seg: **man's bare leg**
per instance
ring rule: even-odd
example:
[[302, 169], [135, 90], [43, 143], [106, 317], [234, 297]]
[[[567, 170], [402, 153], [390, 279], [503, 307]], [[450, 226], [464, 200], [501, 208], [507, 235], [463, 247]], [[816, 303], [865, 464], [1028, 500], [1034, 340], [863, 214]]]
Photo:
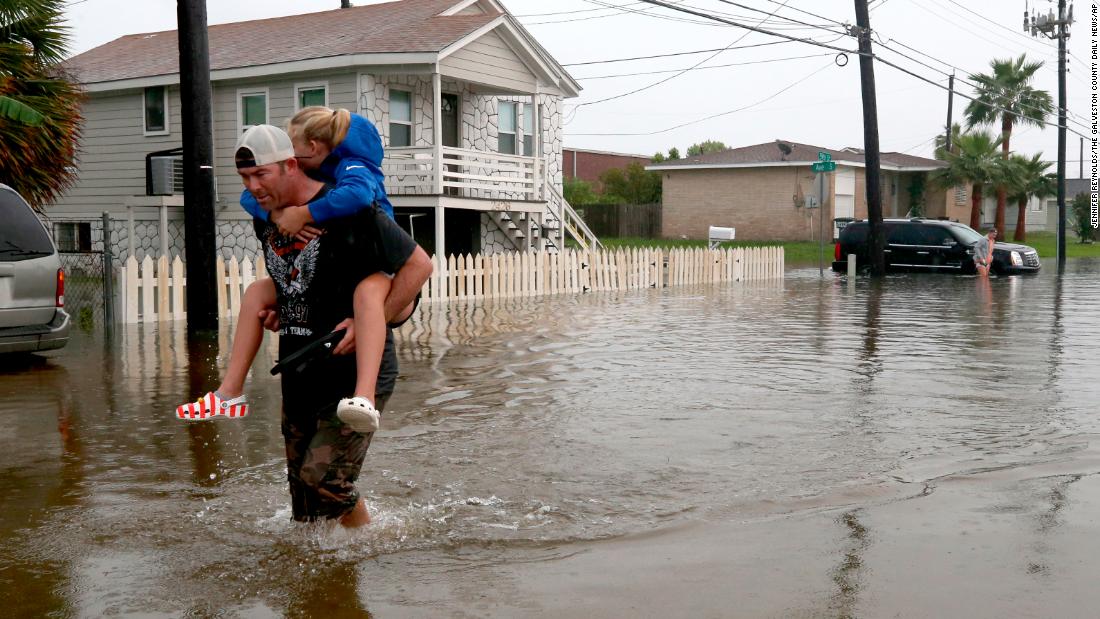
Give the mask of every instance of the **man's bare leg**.
[[276, 302], [276, 294], [274, 282], [271, 278], [266, 277], [257, 280], [248, 286], [243, 297], [234, 337], [227, 371], [216, 391], [219, 395], [228, 398], [234, 398], [241, 395], [248, 372], [263, 340], [263, 323], [258, 317], [260, 311], [271, 308]]
[[367, 509], [364, 500], [360, 497], [353, 510], [345, 514], [338, 519], [339, 524], [347, 528], [357, 528], [369, 524], [371, 520]]

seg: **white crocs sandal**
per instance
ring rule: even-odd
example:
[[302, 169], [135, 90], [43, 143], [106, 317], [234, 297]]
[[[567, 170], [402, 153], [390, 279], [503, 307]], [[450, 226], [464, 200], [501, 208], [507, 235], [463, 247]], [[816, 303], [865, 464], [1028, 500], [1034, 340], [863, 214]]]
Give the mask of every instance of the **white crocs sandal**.
[[345, 398], [340, 401], [337, 408], [337, 417], [357, 433], [370, 433], [378, 430], [380, 423], [380, 415], [369, 400], [362, 397], [357, 396], [350, 398]]

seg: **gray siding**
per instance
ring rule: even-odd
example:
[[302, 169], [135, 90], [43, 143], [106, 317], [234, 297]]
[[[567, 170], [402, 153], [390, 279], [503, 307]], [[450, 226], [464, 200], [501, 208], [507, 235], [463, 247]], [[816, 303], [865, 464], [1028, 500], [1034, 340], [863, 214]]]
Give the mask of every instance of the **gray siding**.
[[441, 71], [449, 77], [465, 81], [498, 86], [526, 93], [534, 92], [536, 85], [536, 78], [523, 62], [495, 32], [489, 32], [446, 58], [440, 63]]
[[239, 90], [253, 88], [268, 88], [268, 123], [283, 128], [295, 112], [295, 85], [304, 83], [327, 82], [329, 107], [345, 108], [354, 112], [357, 108], [356, 71], [348, 72], [303, 74], [284, 76], [273, 79], [256, 79], [219, 82], [214, 85], [215, 164], [217, 172], [219, 200], [219, 216], [224, 212], [230, 213], [239, 211], [239, 196], [243, 187], [233, 164], [233, 149], [238, 138], [240, 124], [237, 108], [237, 94]]
[[46, 212], [94, 216], [105, 210], [122, 210], [125, 196], [145, 194], [145, 157], [147, 153], [179, 147], [181, 143], [179, 87], [168, 87], [169, 134], [162, 136], [143, 136], [143, 93], [141, 89], [90, 95], [84, 107], [85, 125], [77, 163], [80, 178], [75, 186]]

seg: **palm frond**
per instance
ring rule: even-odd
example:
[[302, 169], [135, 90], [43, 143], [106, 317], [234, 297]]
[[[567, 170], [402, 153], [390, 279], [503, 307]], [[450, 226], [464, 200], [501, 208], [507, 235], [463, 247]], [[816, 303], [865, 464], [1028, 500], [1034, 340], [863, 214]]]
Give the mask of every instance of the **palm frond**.
[[5, 118], [9, 120], [29, 125], [40, 125], [44, 119], [43, 115], [33, 108], [13, 98], [2, 95], [0, 95], [0, 118]]

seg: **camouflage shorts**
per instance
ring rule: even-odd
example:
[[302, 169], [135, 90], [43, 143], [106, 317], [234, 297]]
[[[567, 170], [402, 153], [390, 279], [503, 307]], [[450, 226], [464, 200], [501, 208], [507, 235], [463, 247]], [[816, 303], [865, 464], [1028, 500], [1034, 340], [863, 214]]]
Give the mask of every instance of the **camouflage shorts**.
[[[332, 408], [328, 413], [299, 420], [287, 415], [285, 409], [282, 418], [282, 431], [285, 442], [288, 478], [294, 520], [303, 522], [339, 518], [354, 508], [359, 498], [355, 485], [373, 435], [356, 433], [337, 418]], [[382, 412], [388, 395], [376, 395], [376, 408]]]

